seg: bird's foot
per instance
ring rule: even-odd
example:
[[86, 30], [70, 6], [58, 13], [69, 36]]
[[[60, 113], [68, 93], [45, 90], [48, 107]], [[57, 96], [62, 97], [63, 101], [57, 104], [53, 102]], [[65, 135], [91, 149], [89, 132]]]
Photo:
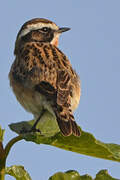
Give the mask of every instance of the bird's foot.
[[33, 127], [30, 129], [29, 130], [24, 127], [22, 127], [21, 131], [20, 129], [20, 134], [30, 133], [35, 132], [39, 132], [41, 135], [41, 131], [40, 130], [35, 128], [36, 127]]
[[34, 127], [33, 126], [30, 130], [30, 132], [39, 132], [41, 135], [41, 133], [40, 129], [38, 129]]

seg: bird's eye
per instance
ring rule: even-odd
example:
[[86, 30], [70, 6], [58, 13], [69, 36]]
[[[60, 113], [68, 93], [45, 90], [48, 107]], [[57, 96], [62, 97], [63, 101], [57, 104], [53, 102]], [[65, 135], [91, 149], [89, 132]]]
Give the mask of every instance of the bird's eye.
[[41, 30], [44, 32], [48, 32], [49, 30], [49, 28], [47, 27], [43, 27]]

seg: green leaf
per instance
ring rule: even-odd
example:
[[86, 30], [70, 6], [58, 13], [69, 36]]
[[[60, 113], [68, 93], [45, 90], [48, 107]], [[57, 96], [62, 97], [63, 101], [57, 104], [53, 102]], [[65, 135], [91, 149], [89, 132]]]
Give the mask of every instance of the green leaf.
[[118, 179], [113, 178], [108, 174], [107, 170], [102, 170], [97, 174], [95, 179], [92, 178], [91, 176], [87, 175], [80, 176], [80, 174], [76, 171], [70, 170], [72, 171], [68, 171], [64, 173], [60, 172], [59, 172], [55, 174], [51, 177], [50, 176], [49, 180], [118, 180]]
[[50, 176], [49, 180], [92, 180], [92, 178], [88, 175], [86, 175], [80, 176], [78, 172], [76, 171], [71, 170], [64, 173], [62, 172], [55, 173], [51, 178]]
[[[116, 161], [120, 162], [120, 145], [109, 143], [111, 144], [101, 142], [101, 141], [95, 139], [95, 137], [91, 134], [87, 132], [85, 132], [81, 130], [81, 135], [80, 137], [76, 137], [72, 135], [68, 137], [64, 137], [59, 131], [59, 129], [56, 120], [50, 113], [46, 112], [39, 122], [38, 126], [36, 127], [39, 128], [41, 131], [41, 135], [39, 132], [25, 133], [20, 135], [27, 141], [31, 141], [34, 142], [38, 144], [46, 144], [50, 145], [67, 150], [78, 153], [104, 159]], [[32, 120], [32, 121], [16, 123], [10, 125], [11, 130], [12, 130], [19, 134], [21, 133], [21, 129], [22, 131], [26, 130], [30, 130], [34, 122], [34, 120]]]
[[23, 166], [19, 166], [13, 165], [15, 166], [7, 167], [5, 170], [5, 174], [7, 174], [14, 177], [15, 178], [17, 179], [15, 180], [32, 180], [28, 173], [26, 171]]
[[2, 142], [4, 137], [4, 133], [6, 131], [2, 129], [0, 125], [0, 142]]
[[[37, 125], [37, 129], [41, 129], [40, 130], [43, 136], [48, 137], [54, 136], [56, 133], [60, 131], [56, 121], [55, 117], [47, 111], [46, 111], [42, 117]], [[24, 121], [22, 122], [9, 125], [11, 129], [12, 130], [18, 133], [19, 135], [20, 133], [20, 132], [25, 130], [26, 132], [26, 130], [29, 131], [34, 123], [35, 121], [36, 120], [32, 120], [30, 121]], [[39, 136], [41, 134], [39, 133], [38, 133]], [[37, 133], [33, 133], [35, 134], [37, 135]]]
[[96, 176], [95, 180], [120, 180], [120, 179], [113, 178], [109, 175], [107, 170], [101, 170]]

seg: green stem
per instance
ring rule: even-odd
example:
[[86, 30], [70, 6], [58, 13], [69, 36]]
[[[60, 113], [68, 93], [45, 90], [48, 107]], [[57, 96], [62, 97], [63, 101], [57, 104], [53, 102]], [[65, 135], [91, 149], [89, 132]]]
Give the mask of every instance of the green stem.
[[18, 135], [20, 136], [18, 136], [14, 138], [9, 141], [5, 148], [5, 157], [6, 159], [12, 146], [17, 142], [23, 139], [22, 136]]
[[4, 180], [5, 172], [5, 164], [6, 162], [5, 157], [5, 153], [2, 142], [0, 142], [0, 180]]
[[18, 136], [14, 138], [9, 141], [5, 148], [4, 149], [1, 141], [0, 144], [0, 180], [4, 180], [5, 176], [5, 170], [6, 160], [12, 146], [17, 142], [23, 139], [22, 136], [18, 135], [20, 136]]
[[4, 159], [0, 161], [0, 180], [4, 180], [5, 176], [5, 168], [6, 160]]

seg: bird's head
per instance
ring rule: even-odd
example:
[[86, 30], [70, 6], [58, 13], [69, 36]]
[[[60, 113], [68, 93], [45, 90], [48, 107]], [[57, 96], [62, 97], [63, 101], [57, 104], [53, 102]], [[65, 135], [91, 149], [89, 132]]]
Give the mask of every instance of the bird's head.
[[17, 36], [16, 43], [17, 48], [21, 43], [33, 41], [38, 42], [48, 42], [56, 46], [58, 46], [58, 44], [59, 36], [64, 32], [70, 30], [70, 28], [64, 27], [61, 28], [56, 25], [56, 24], [49, 20], [41, 18], [36, 18], [29, 21], [24, 24], [23, 25], [20, 30]]

